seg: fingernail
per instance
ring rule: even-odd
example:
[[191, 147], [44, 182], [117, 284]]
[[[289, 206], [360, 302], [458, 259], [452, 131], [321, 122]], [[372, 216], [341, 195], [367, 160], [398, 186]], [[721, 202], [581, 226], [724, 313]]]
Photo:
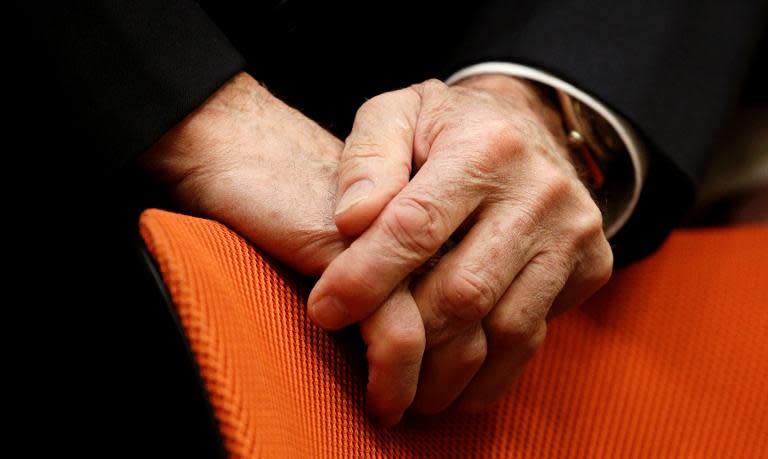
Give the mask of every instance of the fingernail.
[[310, 306], [310, 314], [312, 319], [316, 324], [325, 329], [338, 329], [345, 325], [349, 312], [343, 304], [333, 297], [329, 296], [321, 299]]
[[336, 209], [335, 214], [338, 215], [348, 210], [355, 205], [367, 199], [375, 184], [369, 179], [362, 179], [349, 186], [339, 201]]

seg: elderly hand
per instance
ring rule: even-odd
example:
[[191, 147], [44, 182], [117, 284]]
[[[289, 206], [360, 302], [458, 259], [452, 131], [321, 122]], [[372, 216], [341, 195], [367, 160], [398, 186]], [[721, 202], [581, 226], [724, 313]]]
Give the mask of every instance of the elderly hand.
[[[334, 224], [334, 210], [338, 179], [337, 174], [343, 143], [304, 116], [282, 103], [244, 72], [230, 80], [193, 113], [163, 136], [140, 160], [140, 164], [161, 184], [165, 186], [181, 207], [194, 214], [210, 217], [226, 224], [254, 242], [261, 248], [300, 272], [318, 275], [348, 244]], [[381, 418], [385, 423], [394, 424], [413, 398], [424, 339], [423, 323], [407, 287], [400, 285], [377, 311], [360, 325], [375, 337], [368, 350], [369, 356], [379, 362], [395, 359], [397, 366], [390, 368], [382, 364], [371, 371], [372, 388], [381, 380], [393, 391], [369, 399], [376, 412], [394, 411], [396, 418]], [[400, 338], [415, 341], [419, 349], [412, 362], [405, 362], [392, 354], [392, 343], [396, 346]]]
[[343, 146], [342, 142], [297, 111], [289, 107], [273, 96], [249, 75], [241, 73], [234, 77], [184, 120], [164, 135], [140, 160], [141, 165], [169, 191], [180, 206], [187, 211], [221, 221], [251, 240], [263, 249], [300, 272], [319, 275], [332, 259], [346, 247], [346, 240], [336, 229], [333, 219], [339, 159]]
[[[487, 405], [501, 396], [544, 340], [547, 315], [584, 301], [610, 278], [613, 254], [602, 230], [601, 214], [570, 162], [559, 117], [534, 86], [508, 76], [492, 75], [468, 78], [450, 87], [434, 80], [378, 96], [361, 106], [341, 159], [336, 224], [343, 234], [360, 237], [328, 266], [308, 298], [312, 318], [326, 329], [336, 329], [370, 317], [361, 327], [369, 349], [369, 407], [387, 422], [396, 422], [412, 400], [416, 412], [437, 413], [459, 399], [457, 405], [471, 409]], [[411, 297], [406, 289], [412, 273], [428, 262], [451, 237], [457, 244], [430, 271], [410, 282]], [[399, 300], [378, 308], [394, 290]], [[392, 303], [399, 305], [399, 312], [392, 312]]]
[[[184, 210], [223, 222], [269, 253], [302, 273], [318, 275], [349, 244], [336, 228], [334, 217], [339, 165], [343, 144], [305, 116], [281, 102], [245, 73], [241, 73], [224, 85], [194, 112], [167, 133], [140, 158], [140, 164], [165, 187]], [[396, 332], [412, 342], [415, 338], [423, 350], [424, 331], [421, 319], [405, 284], [395, 290], [382, 307], [361, 325], [380, 337], [369, 348], [369, 355], [391, 356], [389, 343], [397, 342]], [[416, 350], [420, 359], [409, 364], [397, 358], [400, 380], [383, 379], [400, 399], [409, 391], [414, 391], [419, 372], [421, 350]], [[397, 400], [382, 392], [381, 405], [401, 414], [413, 398], [412, 392], [406, 401]], [[375, 371], [370, 374], [375, 387], [377, 376]], [[399, 416], [385, 421], [389, 423], [397, 422]]]

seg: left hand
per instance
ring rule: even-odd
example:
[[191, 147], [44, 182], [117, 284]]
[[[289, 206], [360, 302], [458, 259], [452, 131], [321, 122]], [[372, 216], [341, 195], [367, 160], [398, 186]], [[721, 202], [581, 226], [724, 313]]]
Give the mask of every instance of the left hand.
[[245, 72], [239, 72], [223, 85], [194, 111], [167, 132], [146, 152], [139, 158], [139, 164], [173, 199], [178, 206], [186, 212], [220, 221], [244, 236], [271, 255], [298, 271], [307, 274], [319, 274], [347, 245], [346, 239], [334, 225], [333, 216], [339, 160], [343, 145], [341, 141], [301, 113], [285, 104]]
[[[370, 372], [378, 377], [368, 385], [369, 400], [400, 400], [401, 411], [416, 391], [413, 409], [426, 414], [443, 410], [460, 397], [459, 405], [472, 408], [486, 405], [502, 395], [544, 339], [547, 315], [584, 301], [610, 278], [613, 254], [602, 230], [601, 214], [569, 160], [559, 116], [534, 86], [511, 77], [493, 75], [469, 78], [451, 87], [433, 80], [372, 98], [360, 108], [341, 158], [336, 223], [341, 232], [358, 238], [328, 266], [308, 299], [311, 316], [324, 328], [337, 329], [371, 316], [396, 287], [407, 285], [407, 277], [431, 258], [452, 235], [465, 234], [456, 247], [445, 255], [430, 272], [410, 283], [414, 301], [403, 300], [406, 311], [417, 307], [424, 327], [414, 326], [414, 314], [389, 314], [387, 320], [375, 320], [381, 309], [361, 327], [369, 347]], [[420, 365], [419, 379], [407, 378], [408, 384], [401, 384], [398, 368], [411, 374]], [[400, 419], [390, 411], [386, 419]], [[380, 402], [372, 410], [382, 412]], [[411, 168], [417, 171], [410, 181]]]

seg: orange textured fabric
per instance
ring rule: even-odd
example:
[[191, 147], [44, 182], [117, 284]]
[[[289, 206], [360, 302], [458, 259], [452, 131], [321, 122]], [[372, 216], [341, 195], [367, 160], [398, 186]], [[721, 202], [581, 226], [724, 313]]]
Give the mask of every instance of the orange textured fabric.
[[452, 414], [431, 418], [409, 418], [398, 428], [384, 429], [370, 423], [364, 411], [365, 355], [355, 332], [328, 335], [308, 322], [304, 304], [305, 291], [285, 272], [227, 228], [211, 221], [150, 209], [141, 217], [141, 233], [163, 274], [195, 356], [231, 457], [287, 458], [360, 457], [444, 458], [449, 457], [768, 457], [768, 227], [677, 231], [658, 253], [616, 274], [612, 282], [587, 304], [552, 322], [546, 342], [509, 396], [493, 410], [479, 415]]

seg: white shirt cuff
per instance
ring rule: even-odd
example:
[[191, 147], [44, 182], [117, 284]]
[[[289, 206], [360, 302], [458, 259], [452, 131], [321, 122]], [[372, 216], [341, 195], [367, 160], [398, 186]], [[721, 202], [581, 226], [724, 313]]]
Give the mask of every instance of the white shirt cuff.
[[[455, 73], [446, 80], [446, 84], [451, 84], [468, 77], [483, 74], [503, 74], [520, 78], [524, 78], [563, 91], [600, 114], [615, 130], [626, 146], [634, 169], [634, 182], [631, 195], [626, 198], [614, 220], [605, 222], [605, 233], [607, 238], [611, 238], [621, 229], [631, 216], [637, 204], [647, 172], [647, 164], [648, 154], [646, 149], [632, 125], [622, 117], [608, 108], [592, 96], [564, 81], [546, 72], [526, 66], [512, 63], [500, 62], [487, 62], [470, 66]], [[618, 202], [611, 205], [619, 205]]]

